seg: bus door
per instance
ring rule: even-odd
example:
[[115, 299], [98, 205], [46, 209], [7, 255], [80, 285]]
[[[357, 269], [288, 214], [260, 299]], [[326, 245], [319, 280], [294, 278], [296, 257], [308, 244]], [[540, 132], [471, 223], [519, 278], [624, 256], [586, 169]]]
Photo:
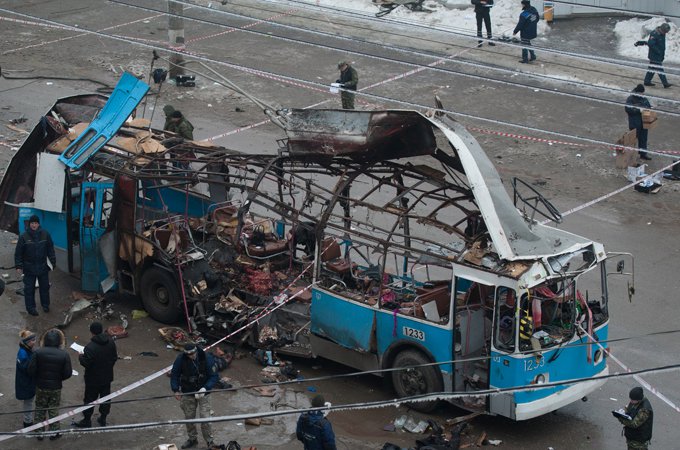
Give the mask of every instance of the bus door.
[[[491, 353], [490, 339], [492, 334], [493, 308], [498, 287], [458, 276], [455, 283], [456, 289], [455, 328], [454, 339], [455, 360], [463, 360], [455, 365], [454, 391], [475, 391], [489, 388], [489, 357]], [[466, 409], [478, 410], [486, 409], [486, 399], [476, 397], [467, 397], [460, 400]]]
[[100, 292], [100, 282], [107, 278], [108, 274], [99, 246], [99, 242], [107, 227], [112, 205], [113, 182], [83, 182], [81, 190], [79, 224], [81, 267], [81, 286], [84, 291]]

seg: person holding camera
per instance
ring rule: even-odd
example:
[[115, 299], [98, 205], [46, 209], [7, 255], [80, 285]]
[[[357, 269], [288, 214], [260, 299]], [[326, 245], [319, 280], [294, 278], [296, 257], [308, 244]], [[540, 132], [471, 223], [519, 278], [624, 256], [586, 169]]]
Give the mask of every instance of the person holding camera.
[[[205, 352], [194, 344], [185, 344], [183, 353], [176, 358], [171, 371], [171, 389], [175, 394], [175, 398], [180, 401], [180, 405], [186, 419], [194, 419], [198, 408], [199, 418], [209, 418], [211, 409], [208, 395], [210, 390], [214, 387], [218, 379], [218, 375], [212, 355]], [[198, 437], [196, 425], [192, 423], [186, 423], [188, 439], [181, 447], [183, 450], [198, 445]], [[214, 441], [210, 422], [201, 423], [201, 432], [209, 448], [214, 445]]]

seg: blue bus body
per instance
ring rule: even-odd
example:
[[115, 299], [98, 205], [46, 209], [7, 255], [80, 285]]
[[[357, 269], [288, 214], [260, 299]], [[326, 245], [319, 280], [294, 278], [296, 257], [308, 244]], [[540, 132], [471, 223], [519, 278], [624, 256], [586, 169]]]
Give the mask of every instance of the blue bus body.
[[[268, 346], [266, 336], [283, 336], [292, 343], [278, 345], [281, 353], [300, 351], [389, 377], [399, 397], [440, 396], [468, 409], [525, 421], [583, 398], [604, 382], [597, 377], [608, 373], [606, 353], [609, 321], [608, 256], [600, 243], [539, 223], [510, 199], [491, 161], [464, 127], [448, 117], [401, 110], [375, 111], [294, 110], [286, 113], [286, 140], [278, 154], [246, 155], [226, 149], [188, 142], [144, 126], [117, 130], [145, 93], [144, 85], [128, 78], [126, 94], [117, 95], [109, 113], [100, 116], [106, 125], [89, 129], [101, 138], [90, 145], [63, 146], [67, 133], [53, 115], [72, 126], [104, 105], [101, 96], [75, 97], [56, 104], [15, 155], [0, 188], [0, 227], [22, 232], [26, 217], [38, 213], [59, 249], [68, 255], [67, 271], [74, 272], [74, 253], [82, 263], [83, 288], [97, 291], [107, 279], [121, 290], [139, 295], [153, 318], [170, 324], [184, 317], [189, 328], [196, 326], [217, 337], [241, 325], [234, 322], [233, 295], [260, 308], [265, 302], [294, 298], [268, 319], [259, 321], [253, 343]], [[43, 211], [29, 202], [35, 180], [35, 157], [40, 151], [61, 154], [67, 174], [62, 212]], [[139, 140], [128, 146], [129, 135], [156, 142], [155, 151], [139, 155]], [[415, 408], [430, 410], [436, 401], [413, 402]], [[501, 390], [491, 395], [476, 395], [491, 388]], [[549, 382], [568, 382], [560, 386], [540, 387]], [[312, 286], [309, 298], [300, 295]], [[567, 383], [585, 377], [591, 381]]]

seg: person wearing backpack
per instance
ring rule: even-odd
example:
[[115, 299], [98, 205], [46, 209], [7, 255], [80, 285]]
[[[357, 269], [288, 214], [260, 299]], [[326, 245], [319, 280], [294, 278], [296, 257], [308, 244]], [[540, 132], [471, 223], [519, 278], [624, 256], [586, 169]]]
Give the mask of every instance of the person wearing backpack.
[[[318, 410], [301, 413], [297, 423], [296, 433], [297, 439], [304, 444], [304, 450], [336, 450], [335, 436], [330, 422], [324, 415], [323, 411]], [[312, 408], [320, 408], [325, 406], [324, 396], [316, 395], [311, 402]]]

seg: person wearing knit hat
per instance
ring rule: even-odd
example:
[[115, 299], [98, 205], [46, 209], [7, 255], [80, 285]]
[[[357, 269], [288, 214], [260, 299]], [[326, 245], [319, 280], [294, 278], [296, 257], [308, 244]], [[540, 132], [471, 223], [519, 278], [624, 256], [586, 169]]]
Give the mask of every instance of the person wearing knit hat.
[[651, 105], [647, 99], [642, 95], [645, 91], [644, 84], [639, 84], [632, 90], [632, 94], [627, 98], [625, 110], [628, 117], [629, 130], [636, 129], [636, 137], [638, 142], [639, 154], [640, 158], [644, 160], [652, 160], [646, 151], [648, 139], [648, 129], [644, 128], [642, 116], [642, 109], [651, 109]]
[[15, 388], [16, 398], [23, 401], [23, 427], [25, 428], [33, 424], [33, 403], [36, 392], [36, 386], [35, 381], [28, 372], [28, 367], [36, 340], [36, 335], [30, 330], [25, 329], [20, 332], [20, 341], [16, 361]]
[[[186, 419], [196, 419], [197, 410], [200, 418], [210, 418], [210, 409], [209, 392], [213, 389], [218, 379], [218, 374], [216, 370], [214, 359], [212, 354], [204, 351], [194, 343], [189, 343], [184, 346], [183, 351], [176, 359], [172, 367], [170, 385], [178, 401]], [[186, 427], [189, 439], [180, 447], [184, 449], [191, 448], [198, 444], [198, 436], [196, 424], [187, 422]], [[201, 423], [201, 432], [209, 449], [214, 445], [211, 423]]]
[[628, 450], [647, 450], [652, 437], [653, 425], [653, 409], [650, 402], [644, 395], [644, 391], [642, 387], [636, 386], [629, 393], [630, 402], [623, 411], [614, 411], [613, 414], [624, 427], [624, 435], [627, 442]]
[[[49, 278], [49, 271], [56, 266], [56, 257], [53, 242], [49, 232], [41, 227], [39, 217], [33, 214], [29, 220], [25, 231], [18, 239], [15, 251], [15, 265], [18, 275], [23, 275], [25, 308], [30, 315], [37, 316], [35, 297], [35, 285], [37, 280], [39, 286], [40, 300], [44, 312], [49, 312], [50, 299], [49, 292], [50, 287]], [[48, 266], [48, 259], [52, 266]]]
[[[91, 339], [79, 356], [79, 362], [85, 369], [84, 375], [85, 389], [83, 403], [88, 404], [98, 399], [109, 395], [111, 391], [111, 384], [114, 378], [114, 366], [118, 359], [117, 349], [114, 341], [103, 329], [103, 325], [99, 322], [92, 322], [89, 327], [91, 335]], [[111, 404], [109, 400], [99, 405], [99, 416], [96, 422], [101, 426], [106, 426], [107, 417], [110, 412]], [[94, 407], [83, 411], [83, 419], [75, 423], [75, 427], [88, 428], [92, 427], [91, 418], [94, 412]]]

